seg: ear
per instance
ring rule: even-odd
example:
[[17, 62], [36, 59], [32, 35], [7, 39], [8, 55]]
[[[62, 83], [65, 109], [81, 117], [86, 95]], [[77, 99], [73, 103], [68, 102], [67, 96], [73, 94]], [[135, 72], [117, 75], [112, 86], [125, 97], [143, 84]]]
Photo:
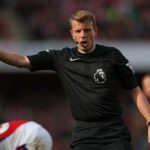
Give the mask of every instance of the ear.
[[99, 32], [99, 28], [96, 26], [94, 30], [95, 30], [95, 38], [97, 36]]
[[70, 32], [72, 36], [72, 29], [70, 29]]

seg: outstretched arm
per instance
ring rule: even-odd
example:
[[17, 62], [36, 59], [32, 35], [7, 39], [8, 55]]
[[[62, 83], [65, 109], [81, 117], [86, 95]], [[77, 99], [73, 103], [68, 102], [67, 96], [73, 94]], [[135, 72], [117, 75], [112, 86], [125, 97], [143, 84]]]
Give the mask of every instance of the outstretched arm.
[[[130, 93], [132, 97], [132, 98], [137, 106], [139, 110], [146, 120], [147, 123], [150, 122], [150, 105], [146, 97], [142, 91], [139, 87], [137, 87], [133, 89], [129, 91], [131, 92]], [[150, 126], [148, 126], [148, 141], [150, 144]]]
[[28, 58], [25, 56], [15, 52], [6, 51], [2, 50], [0, 50], [0, 61], [1, 61], [10, 65], [12, 65], [18, 67], [27, 68], [31, 68], [31, 64]]

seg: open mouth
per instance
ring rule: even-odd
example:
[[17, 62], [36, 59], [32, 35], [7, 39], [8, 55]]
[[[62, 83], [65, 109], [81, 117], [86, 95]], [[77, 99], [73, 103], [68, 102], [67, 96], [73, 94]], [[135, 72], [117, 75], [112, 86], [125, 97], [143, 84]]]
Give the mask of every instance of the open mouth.
[[86, 41], [81, 41], [81, 44], [86, 44], [88, 42]]
[[85, 41], [81, 41], [82, 46], [83, 45], [85, 45], [89, 42]]

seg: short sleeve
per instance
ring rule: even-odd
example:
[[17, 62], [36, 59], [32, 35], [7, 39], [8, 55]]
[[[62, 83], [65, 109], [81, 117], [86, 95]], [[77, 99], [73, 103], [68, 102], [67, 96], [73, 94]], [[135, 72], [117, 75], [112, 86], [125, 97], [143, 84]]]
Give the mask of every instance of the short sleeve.
[[58, 61], [55, 61], [60, 59], [58, 59], [59, 51], [57, 50], [48, 50], [44, 51], [41, 51], [38, 53], [34, 55], [28, 56], [27, 56], [32, 66], [31, 70], [30, 68], [31, 71], [42, 70], [53, 70], [55, 71], [56, 62]]
[[116, 71], [118, 76], [121, 83], [125, 89], [130, 89], [134, 88], [138, 86], [135, 75], [134, 71], [131, 64], [129, 63], [128, 58], [127, 60], [120, 51], [116, 49], [114, 54], [115, 66]]

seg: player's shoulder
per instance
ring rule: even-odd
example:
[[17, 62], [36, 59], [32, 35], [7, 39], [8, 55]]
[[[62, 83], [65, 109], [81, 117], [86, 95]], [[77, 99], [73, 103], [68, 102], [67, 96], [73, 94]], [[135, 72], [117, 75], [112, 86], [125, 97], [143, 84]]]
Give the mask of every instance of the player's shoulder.
[[27, 123], [29, 121], [25, 120], [17, 120], [13, 121], [7, 122], [0, 124], [0, 140], [1, 140], [9, 136], [15, 132], [17, 128], [18, 128], [22, 125]]
[[41, 127], [43, 126], [39, 123], [34, 121], [27, 121], [29, 122], [25, 125], [27, 126], [34, 127], [34, 128]]

